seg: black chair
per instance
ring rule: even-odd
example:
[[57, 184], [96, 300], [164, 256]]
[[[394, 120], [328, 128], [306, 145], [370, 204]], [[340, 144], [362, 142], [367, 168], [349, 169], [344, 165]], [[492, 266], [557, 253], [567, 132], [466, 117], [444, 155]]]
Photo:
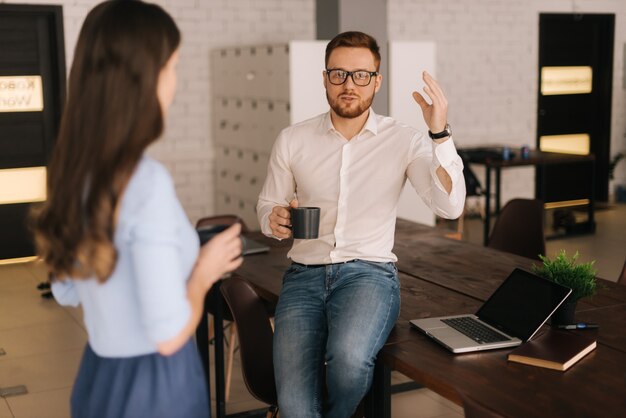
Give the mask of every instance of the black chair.
[[[227, 340], [228, 348], [228, 353], [226, 359], [226, 365], [224, 391], [225, 401], [229, 401], [230, 390], [232, 379], [232, 374], [234, 354], [236, 347], [237, 340], [236, 335], [236, 327], [231, 314], [227, 308], [222, 310], [222, 318], [226, 321], [231, 323], [224, 327], [225, 331], [229, 327], [229, 335]], [[232, 214], [225, 214], [206, 217], [199, 219], [196, 224], [196, 229], [220, 225], [233, 225], [239, 222], [242, 226], [242, 233], [248, 232], [247, 226], [239, 216]], [[214, 336], [214, 321], [210, 321], [208, 326], [209, 328], [209, 334], [208, 339], [212, 340]], [[213, 286], [207, 296], [207, 300], [215, 300], [215, 289]], [[215, 309], [211, 304], [207, 304], [208, 311], [211, 315], [215, 316]]]
[[496, 221], [488, 241], [488, 247], [515, 254], [532, 259], [539, 260], [539, 255], [545, 255], [544, 212], [544, 205], [541, 200], [533, 199], [513, 199], [506, 204], [502, 209]]
[[484, 192], [481, 184], [476, 175], [471, 168], [469, 163], [465, 157], [461, 153], [461, 157], [464, 166], [463, 171], [464, 178], [466, 187], [466, 196], [483, 196]]
[[220, 287], [221, 292], [231, 312], [237, 326], [237, 330], [243, 377], [249, 392], [257, 399], [269, 405], [269, 409], [267, 413], [268, 418], [277, 416], [278, 406], [273, 364], [273, 331], [269, 314], [262, 300], [250, 284], [240, 277], [232, 277], [224, 280]]
[[[463, 173], [466, 190], [466, 197], [479, 197], [484, 195], [484, 191], [480, 182], [473, 170], [471, 168], [466, 156], [461, 152], [459, 154], [463, 162]], [[466, 201], [464, 209], [457, 222], [457, 231], [446, 235], [447, 237], [459, 240], [463, 239], [464, 225], [464, 219], [468, 209], [467, 200]], [[484, 218], [483, 209], [479, 208], [479, 213], [481, 214], [481, 218]]]

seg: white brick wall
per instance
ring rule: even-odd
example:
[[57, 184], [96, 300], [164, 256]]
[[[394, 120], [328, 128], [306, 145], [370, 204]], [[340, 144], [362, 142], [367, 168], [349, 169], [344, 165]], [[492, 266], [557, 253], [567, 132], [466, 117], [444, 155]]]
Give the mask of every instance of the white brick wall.
[[[211, 121], [210, 50], [219, 47], [242, 44], [277, 43], [293, 40], [309, 40], [315, 38], [315, 0], [155, 0], [172, 15], [181, 29], [183, 39], [178, 74], [178, 92], [167, 118], [167, 125], [164, 137], [149, 150], [150, 154], [164, 163], [173, 175], [179, 197], [192, 222], [203, 216], [214, 214], [214, 147], [211, 132]], [[63, 5], [66, 55], [68, 73], [79, 31], [87, 12], [100, 1], [92, 0], [19, 0], [14, 3], [46, 4]]]
[[315, 32], [314, 0], [167, 0], [158, 2], [175, 18], [183, 34], [179, 71], [179, 89], [168, 119], [168, 126], [164, 140], [156, 144], [150, 151], [151, 155], [166, 163], [174, 176], [179, 196], [191, 220], [215, 213], [215, 187], [214, 141], [212, 137], [211, 117], [210, 52], [214, 48], [232, 45], [266, 42], [285, 42], [292, 39], [313, 39]]
[[[612, 137], [611, 152], [626, 150], [626, 95], [622, 85], [624, 45], [626, 41], [626, 0], [388, 0], [389, 40], [433, 40], [437, 42], [437, 75], [450, 101], [450, 117], [459, 145], [471, 145], [485, 142], [534, 145], [536, 118], [538, 12], [596, 12], [616, 14]], [[211, 96], [209, 56], [212, 48], [245, 44], [278, 43], [293, 40], [315, 39], [315, 0], [159, 0], [159, 4], [172, 14], [183, 32], [178, 93], [168, 117], [165, 137], [150, 150], [151, 154], [166, 164], [174, 176], [180, 198], [192, 221], [214, 212], [214, 144], [211, 132]], [[19, 0], [19, 3], [50, 4], [64, 4], [66, 53], [69, 68], [77, 35], [85, 15], [98, 2], [93, 0]], [[533, 169], [522, 168], [503, 172], [503, 200], [516, 196], [533, 196]], [[616, 171], [617, 182], [626, 184], [626, 162], [621, 162]]]
[[[428, 40], [437, 42], [437, 76], [450, 102], [450, 117], [457, 144], [466, 146], [487, 143], [503, 143], [517, 146], [528, 144], [534, 147], [536, 131], [538, 46], [539, 12], [588, 13], [616, 13], [611, 153], [626, 149], [626, 93], [622, 85], [624, 55], [623, 50], [626, 40], [626, 0], [550, 0], [448, 0], [444, 1], [422, 0], [388, 0], [388, 27], [390, 40]], [[534, 184], [532, 168], [503, 170], [503, 202], [514, 196], [532, 196]], [[626, 163], [622, 162], [616, 171], [616, 180], [626, 184]], [[476, 173], [484, 179], [481, 169]]]

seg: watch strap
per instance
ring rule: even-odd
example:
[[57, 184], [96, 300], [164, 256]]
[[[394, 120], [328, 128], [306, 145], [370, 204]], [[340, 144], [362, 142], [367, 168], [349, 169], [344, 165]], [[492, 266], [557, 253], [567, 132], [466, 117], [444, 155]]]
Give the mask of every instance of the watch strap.
[[447, 123], [443, 131], [435, 133], [432, 133], [429, 129], [428, 134], [431, 139], [440, 139], [451, 135], [450, 125], [448, 124]]

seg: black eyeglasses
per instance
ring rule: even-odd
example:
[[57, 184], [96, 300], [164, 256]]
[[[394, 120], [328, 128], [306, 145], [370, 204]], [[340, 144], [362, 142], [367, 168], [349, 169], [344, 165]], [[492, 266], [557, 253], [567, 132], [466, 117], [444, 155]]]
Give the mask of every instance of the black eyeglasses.
[[347, 71], [339, 69], [327, 69], [326, 71], [327, 77], [330, 83], [334, 85], [340, 85], [344, 84], [349, 76], [351, 76], [352, 80], [355, 85], [363, 87], [369, 85], [373, 76], [379, 75], [377, 71], [372, 72], [363, 70], [351, 71]]

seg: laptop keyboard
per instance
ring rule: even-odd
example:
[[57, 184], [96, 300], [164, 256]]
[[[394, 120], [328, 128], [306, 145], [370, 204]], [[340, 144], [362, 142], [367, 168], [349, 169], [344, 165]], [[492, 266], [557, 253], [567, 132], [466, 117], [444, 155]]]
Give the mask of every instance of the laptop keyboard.
[[443, 322], [477, 342], [481, 344], [510, 340], [510, 338], [482, 324], [472, 317], [458, 317], [454, 318], [442, 319]]

